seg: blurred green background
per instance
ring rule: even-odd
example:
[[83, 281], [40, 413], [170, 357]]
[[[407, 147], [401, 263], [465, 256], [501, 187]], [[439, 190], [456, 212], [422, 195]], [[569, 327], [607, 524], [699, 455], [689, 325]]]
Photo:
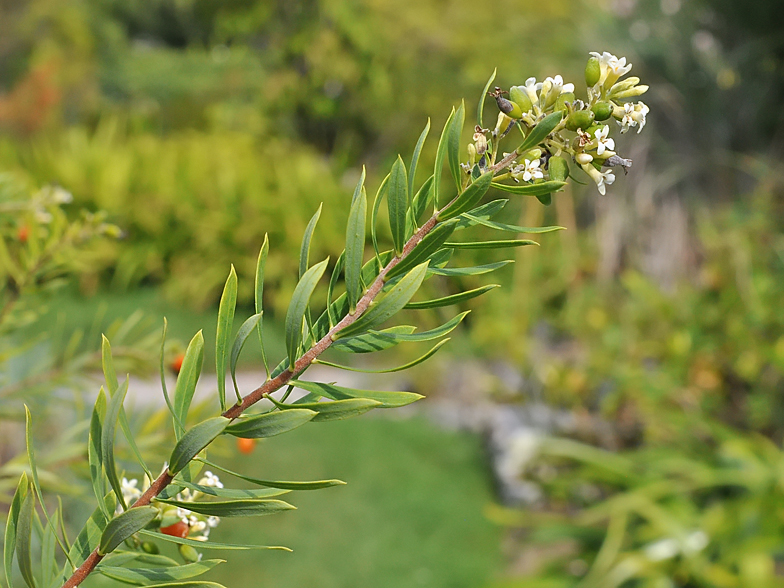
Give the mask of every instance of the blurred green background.
[[[492, 377], [476, 378], [473, 397], [451, 398], [521, 408], [540, 405], [577, 423], [567, 431], [537, 427], [536, 457], [518, 460], [518, 476], [539, 488], [538, 499], [519, 508], [494, 507], [493, 476], [478, 433], [446, 432], [424, 419], [337, 424], [278, 446], [296, 475], [307, 476], [303, 455], [315, 447], [330, 476], [347, 476], [354, 489], [315, 494], [289, 522], [265, 521], [263, 530], [278, 542], [303, 545], [298, 553], [249, 561], [228, 585], [288, 585], [567, 586], [784, 586], [784, 310], [784, 35], [784, 4], [771, 0], [578, 0], [469, 2], [465, 0], [318, 0], [278, 2], [251, 0], [0, 0], [0, 170], [30, 189], [56, 184], [74, 194], [72, 206], [105, 211], [125, 236], [103, 247], [104, 264], [83, 271], [48, 304], [66, 318], [66, 329], [88, 328], [100, 308], [105, 326], [141, 306], [156, 324], [166, 313], [175, 335], [187, 340], [198, 327], [214, 333], [215, 305], [231, 262], [240, 275], [240, 303], [248, 307], [257, 251], [266, 232], [271, 243], [265, 296], [275, 334], [293, 288], [301, 234], [319, 203], [325, 204], [310, 259], [341, 253], [350, 193], [364, 164], [373, 190], [399, 152], [407, 159], [428, 116], [439, 130], [452, 105], [465, 97], [469, 113], [494, 67], [503, 87], [560, 73], [579, 88], [589, 50], [625, 55], [651, 90], [643, 99], [652, 109], [644, 133], [621, 137], [618, 151], [635, 165], [600, 198], [592, 187], [573, 185], [546, 208], [537, 201], [511, 201], [502, 220], [528, 226], [545, 223], [566, 226], [569, 231], [542, 235], [540, 249], [519, 248], [513, 264], [492, 277], [504, 287], [467, 308], [474, 310], [445, 354], [406, 385], [449, 402], [449, 370], [475, 358]], [[254, 533], [262, 527], [227, 524], [221, 532]], [[550, 437], [562, 437], [576, 444], [547, 451]], [[429, 165], [435, 150], [433, 132], [422, 156]], [[652, 547], [663, 541], [671, 550], [659, 559]], [[475, 287], [489, 280], [464, 278], [461, 287]], [[519, 376], [512, 385], [500, 375], [510, 370]], [[690, 549], [695, 532], [708, 543]], [[445, 315], [420, 318], [435, 325]]]

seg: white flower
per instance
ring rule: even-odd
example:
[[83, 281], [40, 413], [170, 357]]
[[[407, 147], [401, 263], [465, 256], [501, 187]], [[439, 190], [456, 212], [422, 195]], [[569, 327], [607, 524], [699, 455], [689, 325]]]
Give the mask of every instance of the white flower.
[[187, 522], [188, 518], [191, 514], [190, 510], [178, 507], [176, 512], [178, 517], [179, 517], [185, 522]]
[[537, 104], [539, 99], [537, 92], [542, 89], [542, 83], [537, 83], [535, 77], [531, 77], [526, 80], [524, 88], [529, 98], [533, 104]]
[[574, 83], [564, 84], [563, 79], [561, 75], [557, 75], [553, 78], [549, 77], [541, 84], [541, 101], [544, 108], [554, 103], [562, 93], [574, 92]]
[[599, 60], [601, 73], [599, 82], [600, 86], [605, 84], [610, 85], [614, 84], [617, 79], [629, 72], [632, 68], [632, 64], [626, 64], [626, 57], [619, 58], [607, 52], [600, 54], [597, 52], [591, 52], [590, 54]]
[[121, 489], [124, 499], [128, 502], [134, 501], [140, 497], [142, 493], [137, 487], [138, 481], [135, 479], [129, 480], [123, 477], [121, 483]]
[[204, 477], [199, 481], [199, 485], [219, 488], [223, 488], [225, 486], [220, 482], [219, 478], [210, 471], [206, 471]]
[[637, 121], [634, 117], [635, 107], [630, 103], [625, 103], [623, 113], [621, 120], [617, 121], [621, 128], [621, 134], [626, 133], [629, 129], [631, 127], [637, 126]]
[[611, 151], [614, 150], [614, 141], [612, 138], [608, 138], [610, 128], [607, 124], [603, 127], [596, 130], [594, 134], [597, 142], [597, 155], [602, 155], [607, 150]]
[[599, 173], [601, 177], [597, 183], [597, 188], [601, 195], [605, 195], [606, 191], [605, 185], [611, 185], [615, 180], [615, 176], [612, 170], [608, 170]]
[[543, 172], [539, 169], [540, 165], [540, 159], [535, 159], [532, 161], [525, 159], [524, 164], [523, 181], [532, 181], [535, 179], [543, 179]]
[[641, 101], [634, 106], [634, 111], [632, 115], [631, 115], [635, 122], [639, 124], [637, 133], [639, 134], [645, 125], [646, 123], [646, 118], [650, 108]]
[[208, 527], [213, 528], [217, 526], [220, 522], [220, 518], [215, 516], [209, 516], [207, 519], [207, 523]]

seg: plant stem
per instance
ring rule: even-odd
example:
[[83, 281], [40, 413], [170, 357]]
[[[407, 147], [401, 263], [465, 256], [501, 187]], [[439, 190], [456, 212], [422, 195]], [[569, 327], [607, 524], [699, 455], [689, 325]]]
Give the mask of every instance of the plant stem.
[[[245, 396], [240, 404], [233, 406], [224, 412], [222, 416], [232, 419], [239, 417], [245, 410], [259, 401], [269, 394], [278, 390], [307, 369], [333, 342], [333, 336], [356, 321], [365, 312], [384, 286], [384, 278], [388, 272], [409, 255], [420, 242], [438, 223], [436, 212], [406, 243], [401, 254], [390, 261], [380, 272], [372, 284], [358, 302], [355, 313], [346, 315], [320, 340], [296, 361], [293, 370], [288, 369], [277, 376], [266, 381], [260, 386]], [[99, 554], [96, 548], [63, 585], [62, 588], [76, 588], [92, 572], [104, 556]], [[165, 469], [160, 475], [130, 508], [134, 508], [147, 505], [167, 487], [173, 479]]]

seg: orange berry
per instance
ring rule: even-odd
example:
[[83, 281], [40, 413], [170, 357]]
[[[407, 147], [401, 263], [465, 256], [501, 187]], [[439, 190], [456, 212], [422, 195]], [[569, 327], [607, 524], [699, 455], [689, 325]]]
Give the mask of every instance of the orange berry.
[[170, 368], [176, 373], [174, 374], [179, 374], [181, 370], [184, 359], [184, 354], [178, 354], [173, 360], [170, 365]]
[[256, 439], [244, 438], [237, 438], [237, 448], [240, 453], [244, 454], [248, 454], [252, 453], [256, 443]]
[[22, 243], [26, 243], [29, 238], [30, 229], [27, 225], [23, 225], [18, 228], [18, 232], [17, 236], [19, 241]]
[[167, 535], [177, 537], [183, 538], [187, 537], [190, 528], [188, 524], [184, 521], [180, 521], [169, 526], [160, 528], [160, 532]]

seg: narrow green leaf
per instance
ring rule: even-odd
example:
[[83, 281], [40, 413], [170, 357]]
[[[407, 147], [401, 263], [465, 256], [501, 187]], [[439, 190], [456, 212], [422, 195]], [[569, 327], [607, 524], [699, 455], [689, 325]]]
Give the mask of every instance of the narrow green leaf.
[[241, 551], [244, 550], [259, 550], [257, 549], [292, 551], [288, 548], [279, 546], [241, 545], [219, 543], [212, 540], [206, 542], [198, 541], [191, 539], [178, 537], [150, 531], [143, 530], [138, 533], [144, 536], [152, 539], [165, 541], [173, 543], [192, 546], [201, 549], [210, 549], [233, 550]]
[[534, 227], [523, 227], [490, 221], [473, 215], [474, 214], [464, 213], [463, 217], [475, 224], [486, 226], [497, 230], [521, 233], [534, 234], [541, 234], [565, 229], [564, 227], [556, 226]]
[[514, 263], [513, 259], [499, 262], [471, 267], [455, 268], [436, 268], [432, 267], [428, 270], [431, 274], [446, 276], [464, 276], [485, 274], [498, 269], [510, 263]]
[[[226, 410], [226, 393], [225, 389], [227, 366], [229, 353], [228, 342], [231, 334], [236, 306], [237, 292], [237, 277], [235, 269], [232, 264], [220, 301], [217, 321], [216, 342], [216, 368], [219, 399], [222, 412]], [[242, 400], [238, 393], [238, 401]]]
[[308, 269], [302, 277], [296, 286], [289, 305], [285, 321], [285, 332], [289, 363], [289, 369], [293, 370], [302, 341], [303, 321], [312, 295], [327, 266], [327, 259]]
[[450, 219], [470, 210], [476, 206], [486, 193], [491, 184], [493, 176], [493, 172], [487, 172], [476, 179], [452, 202], [439, 212], [438, 217], [439, 222]]
[[383, 404], [377, 401], [363, 398], [341, 400], [337, 400], [329, 402], [321, 402], [305, 403], [293, 405], [287, 405], [281, 404], [270, 398], [276, 405], [283, 410], [289, 410], [308, 409], [319, 413], [311, 420], [314, 422], [322, 422], [345, 419], [355, 417], [375, 408], [380, 408]]
[[[88, 440], [88, 462], [92, 486], [97, 502], [102, 509], [105, 509], [104, 497], [106, 493], [106, 488], [103, 470], [103, 462], [101, 442], [102, 438], [103, 422], [105, 418], [106, 408], [106, 397], [103, 387], [101, 387], [95, 403], [91, 418]], [[108, 510], [104, 510], [104, 513], [107, 519], [112, 517]]]
[[[255, 310], [257, 314], [263, 314], [263, 291], [264, 271], [269, 248], [269, 241], [268, 236], [265, 232], [264, 240], [257, 260], [255, 279]], [[267, 377], [270, 380], [270, 371], [264, 347], [262, 321], [260, 320], [257, 327], [262, 357]]]
[[462, 101], [456, 112], [451, 125], [447, 139], [447, 155], [448, 163], [459, 193], [462, 189], [462, 181], [463, 175], [460, 165], [460, 141], [464, 124], [465, 114], [465, 105]]
[[[102, 364], [108, 391], [112, 397], [118, 388], [118, 382], [115, 368], [113, 362], [111, 347], [108, 339], [102, 335]], [[124, 436], [128, 442], [137, 461], [150, 479], [154, 479], [141, 454], [135, 441], [135, 438], [131, 430], [125, 410], [121, 409], [119, 420]]]
[[455, 242], [445, 243], [445, 246], [456, 249], [494, 249], [509, 248], [533, 245], [539, 245], [539, 243], [532, 240], [518, 239], [516, 240], [501, 240], [491, 241], [465, 242], [459, 243]]
[[362, 373], [392, 373], [407, 370], [425, 361], [434, 355], [449, 339], [444, 339], [436, 344], [434, 347], [421, 356], [405, 364], [391, 368], [375, 369], [368, 369], [346, 366], [324, 360], [315, 359], [313, 363], [350, 371]]
[[432, 203], [433, 195], [433, 187], [434, 177], [432, 174], [422, 185], [412, 201], [412, 217], [415, 222], [419, 222], [426, 208]]
[[[361, 271], [363, 263], [367, 210], [367, 196], [363, 185], [358, 185], [351, 203], [346, 232], [346, 242], [344, 263], [345, 279], [350, 312], [353, 313], [362, 294], [363, 287], [361, 277]], [[360, 182], [364, 181], [365, 174], [364, 167]]]
[[[508, 202], [508, 199], [498, 199], [480, 206], [469, 212], [461, 215], [456, 229], [462, 229], [477, 224], [477, 219], [490, 219], [501, 211]], [[473, 221], [468, 218], [470, 214], [474, 219]]]
[[463, 302], [482, 295], [487, 292], [501, 286], [497, 284], [493, 284], [443, 297], [429, 300], [414, 302], [410, 302], [403, 308], [417, 310], [435, 308], [449, 306]]
[[409, 199], [413, 198], [415, 176], [421, 151], [425, 141], [429, 133], [431, 125], [429, 117], [427, 123], [418, 140], [414, 149], [409, 169], [408, 184], [408, 189]]
[[164, 317], [163, 322], [163, 326], [161, 342], [159, 368], [162, 391], [166, 405], [175, 422], [176, 426], [183, 428], [182, 424], [179, 420], [169, 395], [165, 375], [165, 367], [164, 363], [165, 357], [165, 344], [168, 327], [168, 320]]
[[534, 148], [540, 144], [555, 128], [561, 122], [562, 116], [562, 111], [557, 111], [547, 116], [534, 127], [526, 137], [516, 151], [521, 155]]
[[127, 510], [127, 505], [123, 496], [115, 464], [114, 449], [114, 441], [116, 428], [123, 402], [128, 390], [128, 378], [124, 383], [115, 393], [109, 401], [106, 414], [101, 433], [101, 455], [105, 473], [113, 490], [124, 510]]
[[433, 329], [419, 333], [407, 334], [396, 334], [375, 332], [380, 337], [401, 342], [418, 342], [427, 341], [442, 337], [446, 335], [456, 328], [471, 311], [464, 311], [451, 319], [442, 325]]
[[409, 204], [406, 167], [399, 155], [391, 169], [387, 193], [387, 200], [391, 233], [396, 252], [399, 256], [402, 253], [406, 240], [405, 230], [406, 226], [406, 216]]
[[218, 416], [206, 420], [198, 424], [184, 434], [181, 439], [177, 442], [169, 460], [169, 466], [168, 470], [171, 475], [175, 475], [185, 467], [190, 461], [219, 435], [223, 432], [231, 421], [223, 416]]
[[388, 174], [381, 183], [375, 196], [371, 217], [371, 236], [376, 258], [376, 262], [379, 272], [381, 267], [380, 254], [377, 235], [377, 218], [381, 203], [387, 193], [390, 174]]
[[389, 280], [408, 271], [422, 263], [427, 263], [432, 255], [441, 248], [454, 231], [456, 226], [457, 219], [440, 223], [422, 239], [410, 253], [386, 274], [385, 281]]
[[[196, 581], [190, 581], [161, 584], [153, 584], [147, 585], [147, 588], [227, 588], [219, 583], [208, 581]], [[285, 548], [269, 548], [272, 549], [284, 549], [289, 550]]]
[[42, 587], [47, 588], [52, 585], [56, 573], [55, 544], [56, 533], [54, 521], [59, 517], [59, 510], [56, 509], [51, 520], [45, 526], [41, 542], [41, 558], [40, 560]]
[[341, 330], [338, 336], [332, 337], [335, 339], [348, 337], [362, 333], [384, 322], [393, 316], [407, 304], [419, 288], [426, 274], [428, 267], [428, 262], [424, 262], [410, 271], [387, 292], [384, 296], [373, 301], [363, 315], [352, 324]]
[[424, 396], [410, 392], [363, 390], [354, 389], [325, 383], [297, 380], [292, 382], [296, 387], [317, 395], [326, 397], [336, 401], [343, 401], [349, 399], [368, 399], [380, 403], [376, 408], [393, 408], [405, 406], [422, 398]]
[[96, 571], [109, 578], [122, 582], [139, 585], [145, 585], [151, 582], [167, 582], [191, 578], [205, 573], [224, 561], [216, 559], [214, 560], [203, 560], [195, 563], [159, 568], [131, 568], [103, 565], [97, 566]]
[[19, 519], [22, 505], [26, 498], [29, 491], [29, 483], [26, 472], [23, 472], [18, 483], [10, 505], [6, 521], [3, 546], [3, 560], [5, 576], [8, 588], [13, 588], [12, 575], [12, 567], [13, 557], [16, 547]]
[[282, 412], [278, 411], [236, 419], [226, 430], [226, 433], [243, 438], [266, 438], [290, 431], [312, 420], [317, 413], [309, 410], [289, 410]]
[[520, 195], [526, 195], [539, 196], [557, 191], [567, 183], [565, 182], [551, 180], [539, 183], [529, 184], [506, 184], [493, 182], [491, 186], [500, 190]]
[[497, 72], [497, 68], [495, 68], [492, 74], [488, 80], [484, 88], [479, 100], [477, 108], [477, 123], [479, 127], [483, 127], [483, 105], [492, 84], [495, 79]]
[[283, 501], [274, 499], [240, 499], [236, 500], [203, 502], [199, 501], [183, 501], [171, 499], [158, 499], [157, 501], [205, 515], [222, 517], [263, 516], [296, 509], [293, 505]]
[[447, 155], [449, 138], [454, 119], [457, 111], [453, 108], [443, 128], [437, 149], [435, 161], [433, 187], [433, 199], [437, 208], [442, 196], [441, 189], [441, 181], [443, 169], [443, 165]]
[[251, 477], [235, 472], [224, 467], [209, 461], [203, 458], [198, 458], [201, 462], [210, 467], [216, 469], [232, 476], [250, 483], [266, 487], [298, 491], [303, 490], [316, 490], [346, 484], [345, 482], [336, 479], [313, 481], [275, 481], [263, 480]]
[[33, 493], [28, 491], [23, 499], [17, 522], [16, 537], [16, 547], [17, 563], [23, 579], [29, 588], [35, 588], [36, 584], [33, 570], [31, 544], [32, 535], [33, 517], [35, 502], [35, 497]]
[[[372, 332], [353, 337], [349, 337], [337, 339], [330, 348], [340, 351], [350, 353], [368, 353], [380, 351], [392, 347], [398, 343], [382, 338]], [[379, 331], [381, 333], [410, 333], [414, 332], [416, 328], [411, 326], [402, 325]]]
[[102, 533], [106, 526], [108, 520], [103, 513], [105, 511], [113, 513], [116, 507], [116, 499], [113, 493], [109, 492], [101, 502], [103, 503], [101, 507], [95, 509], [77, 536], [69, 552], [70, 559], [77, 565], [81, 564], [97, 546], [100, 540]]
[[148, 505], [146, 506], [136, 507], [121, 513], [111, 520], [106, 526], [101, 535], [98, 550], [99, 555], [104, 555], [111, 552], [115, 549], [124, 541], [142, 529], [159, 515], [160, 510], [153, 506]]
[[536, 197], [543, 205], [547, 206], [551, 205], [552, 201], [552, 193], [549, 193], [545, 194], [537, 194]]
[[304, 233], [300, 251], [299, 266], [299, 278], [303, 277], [309, 266], [309, 256], [312, 237], [321, 214], [323, 205], [322, 203], [307, 225]]
[[232, 347], [229, 364], [231, 377], [238, 400], [241, 396], [236, 379], [236, 371], [238, 359], [247, 339], [260, 322], [263, 313], [257, 313], [248, 318], [240, 327], [235, 337]]
[[[291, 490], [274, 488], [254, 489], [241, 489], [221, 488], [213, 486], [206, 486], [185, 482], [179, 479], [176, 483], [193, 491], [197, 491], [209, 496], [214, 496], [218, 498], [231, 499], [264, 499], [282, 495], [290, 492]], [[172, 498], [175, 495], [171, 494], [165, 498]]]
[[[338, 258], [332, 272], [328, 286], [327, 295], [327, 307], [325, 311], [327, 316], [330, 330], [340, 319], [334, 311], [333, 302], [333, 294], [340, 275], [343, 270], [345, 262], [345, 248]], [[319, 331], [318, 327], [320, 321], [317, 321], [314, 327], [316, 331], [316, 338], [319, 339], [324, 336]]]
[[117, 548], [115, 551], [105, 557], [98, 566], [101, 567], [105, 565], [110, 566], [120, 566], [132, 562], [137, 562], [153, 566], [162, 566], [167, 567], [181, 565], [171, 558], [158, 554], [150, 554], [143, 552], [126, 551]]
[[191, 340], [186, 350], [181, 368], [176, 383], [174, 399], [174, 403], [177, 419], [175, 423], [175, 432], [178, 439], [182, 436], [188, 413], [202, 368], [204, 349], [204, 339], [201, 329]]

